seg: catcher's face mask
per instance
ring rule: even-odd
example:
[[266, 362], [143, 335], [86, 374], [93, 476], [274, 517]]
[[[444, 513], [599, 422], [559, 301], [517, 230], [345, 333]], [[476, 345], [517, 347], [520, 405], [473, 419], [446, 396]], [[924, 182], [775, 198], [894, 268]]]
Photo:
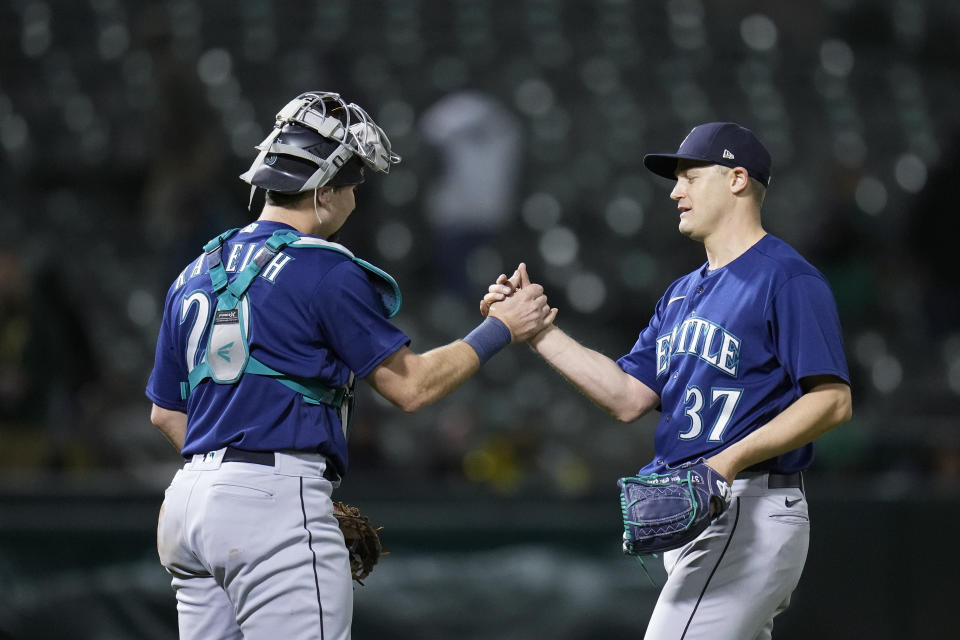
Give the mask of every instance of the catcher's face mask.
[[363, 165], [379, 173], [388, 173], [391, 166], [400, 162], [400, 157], [392, 152], [390, 142], [386, 134], [361, 107], [353, 103], [347, 103], [335, 92], [307, 92], [292, 100], [277, 114], [273, 130], [257, 148], [260, 152], [248, 170], [239, 177], [253, 187], [285, 193], [297, 193], [313, 190], [328, 184], [346, 165], [351, 175], [358, 173], [360, 179], [346, 181], [355, 184], [362, 180], [362, 171], [357, 171], [355, 159], [359, 159]]

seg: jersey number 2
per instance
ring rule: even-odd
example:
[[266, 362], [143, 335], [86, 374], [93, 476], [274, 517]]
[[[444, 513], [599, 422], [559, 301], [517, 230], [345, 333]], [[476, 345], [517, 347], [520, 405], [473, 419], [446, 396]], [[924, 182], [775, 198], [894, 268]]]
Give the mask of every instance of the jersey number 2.
[[[711, 407], [718, 402], [722, 403], [717, 417], [709, 432], [708, 441], [721, 442], [724, 431], [730, 420], [742, 394], [742, 389], [718, 388], [711, 388], [710, 393], [710, 401]], [[705, 402], [704, 394], [699, 387], [691, 386], [686, 389], [685, 400], [685, 413], [690, 421], [690, 429], [678, 435], [681, 439], [691, 440], [700, 436], [703, 430], [703, 420], [701, 415]]]
[[[180, 323], [182, 324], [187, 320], [191, 307], [196, 306], [197, 312], [188, 335], [185, 351], [185, 356], [188, 372], [192, 371], [198, 363], [197, 356], [200, 351], [200, 342], [208, 327], [210, 316], [213, 306], [207, 294], [201, 290], [195, 290], [183, 299], [181, 308]], [[244, 335], [249, 335], [249, 302], [244, 295], [241, 300]], [[204, 352], [200, 352], [201, 358]]]

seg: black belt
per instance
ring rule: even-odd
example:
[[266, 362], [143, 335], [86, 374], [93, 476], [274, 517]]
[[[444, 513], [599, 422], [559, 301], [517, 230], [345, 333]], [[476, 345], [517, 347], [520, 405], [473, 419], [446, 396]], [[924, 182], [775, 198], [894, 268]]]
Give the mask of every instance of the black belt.
[[803, 489], [803, 479], [802, 472], [797, 472], [786, 474], [774, 472], [756, 471], [748, 471], [737, 474], [737, 479], [753, 478], [766, 473], [768, 477], [768, 489], [785, 489], [792, 488]]
[[[275, 466], [275, 452], [251, 451], [227, 447], [222, 458], [222, 462], [242, 462], [267, 466], [271, 467]], [[326, 479], [334, 482], [340, 479], [339, 475], [328, 459], [323, 476]]]

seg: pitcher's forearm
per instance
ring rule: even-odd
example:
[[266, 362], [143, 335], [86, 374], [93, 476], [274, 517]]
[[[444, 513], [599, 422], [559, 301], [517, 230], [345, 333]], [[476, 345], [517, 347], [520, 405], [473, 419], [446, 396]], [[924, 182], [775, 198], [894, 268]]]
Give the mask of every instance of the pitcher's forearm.
[[531, 347], [574, 386], [601, 408], [620, 421], [629, 422], [638, 418], [659, 404], [659, 398], [656, 393], [637, 379], [623, 371], [614, 360], [581, 344], [555, 326], [550, 326], [530, 341]]
[[743, 469], [808, 444], [827, 432], [850, 419], [850, 389], [844, 383], [823, 384], [804, 394], [773, 419], [743, 439], [712, 457], [708, 463], [729, 480]]

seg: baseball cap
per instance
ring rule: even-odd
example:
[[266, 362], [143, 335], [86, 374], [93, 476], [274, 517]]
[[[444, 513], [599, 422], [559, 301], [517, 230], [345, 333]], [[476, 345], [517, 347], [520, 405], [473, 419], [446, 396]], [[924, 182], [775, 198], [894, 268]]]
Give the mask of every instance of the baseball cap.
[[769, 186], [771, 179], [771, 155], [751, 130], [733, 122], [710, 122], [694, 127], [680, 145], [676, 154], [649, 154], [644, 156], [644, 165], [652, 172], [665, 178], [676, 179], [675, 171], [679, 160], [683, 159], [731, 167], [744, 167], [751, 177], [757, 179], [765, 186]]

